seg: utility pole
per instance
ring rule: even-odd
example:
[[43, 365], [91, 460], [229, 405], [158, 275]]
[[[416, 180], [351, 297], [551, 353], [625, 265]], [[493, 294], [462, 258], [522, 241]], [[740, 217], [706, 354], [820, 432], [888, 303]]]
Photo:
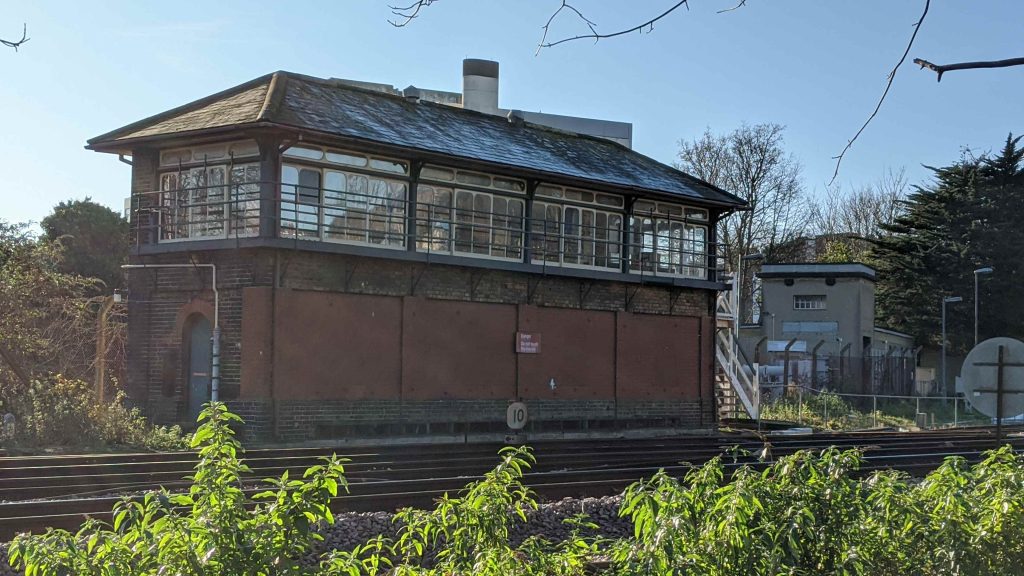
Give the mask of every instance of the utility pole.
[[94, 382], [95, 396], [97, 403], [102, 404], [105, 400], [105, 378], [107, 354], [107, 319], [111, 309], [115, 303], [120, 301], [120, 294], [116, 294], [103, 297], [97, 319], [96, 353]]

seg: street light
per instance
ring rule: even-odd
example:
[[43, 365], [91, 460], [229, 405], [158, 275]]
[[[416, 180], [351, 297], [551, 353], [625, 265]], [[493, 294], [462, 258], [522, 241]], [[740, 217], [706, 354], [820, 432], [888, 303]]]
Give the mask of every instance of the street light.
[[740, 259], [737, 269], [736, 282], [736, 310], [734, 311], [735, 317], [735, 334], [738, 339], [740, 326], [743, 320], [742, 301], [742, 294], [743, 290], [742, 281], [743, 263], [747, 261], [761, 260], [765, 257], [760, 252], [739, 257]]
[[946, 370], [946, 304], [962, 302], [962, 297], [956, 296], [945, 296], [942, 301], [942, 326], [941, 359], [941, 370], [942, 384], [948, 397], [949, 394]]
[[985, 267], [974, 270], [974, 345], [977, 346], [979, 338], [979, 291], [978, 287], [979, 281], [979, 275], [993, 273], [993, 267]]

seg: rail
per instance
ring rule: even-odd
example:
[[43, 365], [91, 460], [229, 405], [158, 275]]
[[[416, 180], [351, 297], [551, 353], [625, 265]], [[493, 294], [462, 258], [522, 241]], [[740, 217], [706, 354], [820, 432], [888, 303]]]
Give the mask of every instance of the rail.
[[[947, 456], [960, 455], [971, 461], [979, 460], [983, 451], [994, 447], [992, 430], [927, 432], [907, 434], [883, 432], [764, 437], [755, 435], [578, 442], [549, 442], [536, 445], [537, 464], [526, 476], [526, 483], [544, 499], [615, 494], [634, 481], [663, 469], [677, 477], [713, 457], [727, 454], [728, 468], [749, 465], [761, 468], [776, 458], [804, 450], [817, 450], [830, 446], [865, 449], [864, 475], [875, 469], [895, 468], [918, 474], [937, 467]], [[22, 530], [40, 531], [48, 527], [74, 529], [87, 517], [109, 520], [111, 507], [123, 495], [163, 486], [173, 491], [187, 487], [186, 476], [195, 462], [193, 454], [170, 453], [145, 455], [84, 457], [76, 456], [0, 458], [2, 480], [8, 491], [0, 504], [0, 541]], [[333, 499], [332, 508], [337, 511], [382, 511], [407, 506], [428, 507], [445, 492], [454, 493], [493, 466], [497, 445], [393, 447], [373, 452], [345, 454], [350, 460], [345, 465], [352, 493]], [[247, 491], [261, 490], [259, 478], [279, 475], [285, 470], [297, 472], [333, 450], [323, 449], [249, 451], [244, 457], [251, 469]], [[1024, 447], [1024, 437], [1009, 438], [1008, 442], [1019, 451]], [[67, 487], [92, 487], [92, 492], [67, 492]], [[93, 458], [94, 464], [80, 463]]]
[[760, 419], [760, 386], [757, 365], [748, 362], [739, 345], [735, 328], [738, 318], [734, 304], [735, 284], [733, 291], [719, 294], [716, 308], [719, 319], [723, 321], [716, 330], [715, 339], [715, 355], [718, 368], [728, 381], [732, 390], [740, 401], [748, 415], [755, 420]]
[[[483, 208], [409, 200], [404, 184], [399, 190], [386, 187], [373, 194], [268, 182], [246, 182], [155, 191], [133, 195], [131, 208], [133, 241], [135, 245], [259, 237], [262, 223], [269, 224], [276, 238], [338, 243], [529, 263], [547, 267], [580, 268], [647, 275], [700, 279], [716, 279], [716, 260], [708, 257], [718, 246], [708, 240], [708, 223], [638, 211], [619, 212], [580, 210], [578, 216], [553, 219], [528, 213], [527, 198], [492, 196]], [[278, 191], [272, 202], [262, 203], [259, 190], [268, 184]], [[630, 219], [646, 222], [632, 227]]]

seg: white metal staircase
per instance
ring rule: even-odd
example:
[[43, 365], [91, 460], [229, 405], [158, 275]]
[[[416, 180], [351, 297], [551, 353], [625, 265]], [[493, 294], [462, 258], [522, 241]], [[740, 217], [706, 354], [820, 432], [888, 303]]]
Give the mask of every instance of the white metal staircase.
[[733, 290], [719, 294], [717, 303], [715, 345], [716, 368], [715, 377], [716, 394], [720, 417], [739, 417], [741, 408], [751, 419], [759, 419], [759, 386], [757, 365], [748, 362], [741, 350], [737, 339], [738, 335], [739, 319], [737, 300], [739, 292], [734, 280]]

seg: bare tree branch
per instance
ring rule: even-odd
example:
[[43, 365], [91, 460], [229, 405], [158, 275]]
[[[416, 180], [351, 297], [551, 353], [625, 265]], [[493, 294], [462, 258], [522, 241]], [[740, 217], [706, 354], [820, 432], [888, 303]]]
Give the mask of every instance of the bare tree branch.
[[993, 61], [984, 61], [966, 62], [943, 65], [937, 65], [923, 59], [915, 58], [912, 63], [919, 65], [922, 69], [927, 68], [937, 73], [937, 81], [941, 81], [943, 73], [949, 71], [970, 69], [999, 68], [1024, 65], [1024, 58], [1015, 58]]
[[417, 18], [422, 8], [430, 6], [436, 0], [419, 0], [407, 6], [395, 6], [389, 5], [388, 7], [398, 19], [393, 20], [389, 19], [388, 22], [395, 27], [403, 27], [407, 25], [413, 20]]
[[924, 19], [928, 12], [930, 5], [930, 0], [925, 0], [925, 4], [923, 12], [920, 18], [913, 26], [914, 30], [903, 55], [889, 74], [886, 87], [874, 110], [868, 118], [838, 156], [832, 157], [837, 161], [833, 175], [829, 183], [830, 186], [837, 178], [841, 163], [846, 153], [861, 134], [875, 117], [880, 109], [892, 86], [897, 71], [906, 59], [919, 31]]
[[542, 28], [543, 32], [542, 37], [539, 43], [535, 54], [539, 54], [540, 50], [544, 47], [550, 27], [553, 21], [563, 9], [567, 9], [573, 11], [588, 27], [594, 35], [597, 35], [596, 24], [587, 18], [577, 9], [568, 3], [567, 0], [562, 0], [562, 4], [549, 18]]
[[[544, 27], [544, 35], [538, 47], [538, 51], [543, 48], [549, 48], [560, 44], [583, 39], [592, 39], [596, 42], [600, 40], [619, 36], [635, 32], [652, 32], [654, 23], [664, 18], [683, 6], [689, 8], [687, 0], [681, 0], [659, 15], [643, 23], [630, 28], [607, 34], [601, 34], [597, 33], [592, 22], [586, 18], [576, 9], [563, 0], [562, 6], [555, 12]], [[545, 43], [548, 28], [554, 18], [563, 8], [568, 8], [574, 12], [587, 23], [591, 33], [561, 39], [553, 42]]]
[[746, 0], [740, 0], [736, 5], [731, 8], [729, 8], [717, 11], [716, 13], [720, 14], [730, 12], [738, 9], [742, 7], [746, 6]]
[[23, 24], [23, 35], [19, 40], [15, 41], [10, 40], [0, 39], [0, 44], [7, 47], [12, 48], [17, 51], [19, 47], [31, 39], [27, 37], [27, 24]]

